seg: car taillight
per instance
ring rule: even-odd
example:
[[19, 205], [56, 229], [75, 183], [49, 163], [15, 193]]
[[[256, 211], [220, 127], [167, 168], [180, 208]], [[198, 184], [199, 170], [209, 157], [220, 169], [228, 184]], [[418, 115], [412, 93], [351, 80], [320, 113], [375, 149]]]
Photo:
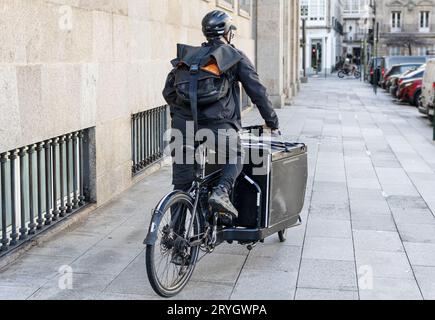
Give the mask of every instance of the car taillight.
[[432, 85], [433, 89], [435, 89], [435, 83], [434, 81]]

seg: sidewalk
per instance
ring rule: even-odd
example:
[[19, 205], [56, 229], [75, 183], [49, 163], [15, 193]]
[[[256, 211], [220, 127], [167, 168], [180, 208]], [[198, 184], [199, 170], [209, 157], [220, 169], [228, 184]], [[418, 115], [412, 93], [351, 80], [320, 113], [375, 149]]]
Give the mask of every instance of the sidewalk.
[[[414, 107], [396, 104], [381, 90], [376, 97], [369, 86], [357, 80], [311, 79], [304, 85], [292, 106], [278, 111], [286, 140], [306, 142], [309, 147], [309, 181], [305, 207], [302, 213], [303, 225], [288, 232], [288, 241], [281, 245], [275, 235], [249, 253], [244, 247], [235, 244], [220, 246], [217, 251], [200, 262], [189, 285], [177, 299], [435, 299], [435, 159], [435, 144], [431, 141], [432, 129], [428, 121], [420, 116]], [[158, 299], [148, 283], [145, 269], [143, 240], [145, 236], [152, 208], [164, 194], [170, 190], [170, 168], [164, 168], [126, 192], [113, 202], [99, 209], [77, 228], [61, 234], [41, 246], [34, 248], [17, 261], [0, 272], [0, 298], [35, 299]], [[74, 273], [72, 290], [59, 289], [59, 269], [69, 265]], [[249, 113], [247, 123], [260, 123], [257, 112]]]

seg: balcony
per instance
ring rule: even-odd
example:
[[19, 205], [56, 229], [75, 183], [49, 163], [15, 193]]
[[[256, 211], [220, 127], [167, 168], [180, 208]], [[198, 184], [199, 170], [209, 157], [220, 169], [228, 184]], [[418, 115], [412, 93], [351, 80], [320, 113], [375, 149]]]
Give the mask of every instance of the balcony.
[[425, 36], [429, 33], [433, 33], [435, 29], [430, 27], [428, 28], [420, 28], [420, 26], [418, 23], [410, 24], [403, 24], [398, 28], [393, 28], [390, 23], [380, 24], [380, 33], [387, 34], [411, 34], [415, 35], [422, 34], [420, 35]]
[[342, 14], [342, 18], [345, 19], [362, 19], [369, 18], [373, 16], [372, 11], [368, 8], [362, 8], [358, 9], [344, 9]]
[[344, 43], [352, 43], [359, 42], [363, 41], [366, 37], [366, 34], [364, 33], [355, 33], [351, 34], [345, 34], [343, 40]]

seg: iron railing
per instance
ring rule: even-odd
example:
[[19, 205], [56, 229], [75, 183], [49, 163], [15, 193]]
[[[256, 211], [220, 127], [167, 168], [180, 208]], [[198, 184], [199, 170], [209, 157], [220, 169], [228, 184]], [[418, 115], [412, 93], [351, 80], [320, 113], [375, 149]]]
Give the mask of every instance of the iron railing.
[[360, 42], [366, 39], [366, 34], [364, 33], [355, 33], [351, 34], [347, 33], [344, 35], [343, 42]]
[[0, 154], [0, 197], [1, 205], [0, 209], [1, 223], [0, 257], [2, 256], [51, 226], [80, 209], [89, 201], [89, 193], [88, 176], [89, 165], [88, 156], [89, 130], [81, 130]]
[[165, 146], [164, 134], [167, 129], [167, 106], [163, 106], [152, 109], [132, 115], [132, 164], [132, 170], [134, 176], [151, 165], [163, 158]]

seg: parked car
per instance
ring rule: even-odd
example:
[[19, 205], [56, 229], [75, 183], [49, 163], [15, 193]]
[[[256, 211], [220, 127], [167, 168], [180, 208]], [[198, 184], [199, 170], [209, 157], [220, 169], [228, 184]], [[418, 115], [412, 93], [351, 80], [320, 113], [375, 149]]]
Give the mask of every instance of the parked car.
[[402, 82], [399, 88], [397, 96], [398, 99], [403, 102], [407, 102], [411, 104], [411, 105], [418, 106], [418, 104], [421, 94], [422, 82], [422, 78], [416, 78], [414, 79], [410, 79]]
[[412, 80], [420, 78], [423, 78], [425, 67], [425, 65], [422, 65], [421, 67], [414, 71], [413, 71], [406, 75], [405, 76], [401, 76], [398, 81], [398, 86], [396, 94], [396, 98], [398, 95], [398, 90], [400, 89], [400, 85], [405, 81]]
[[380, 72], [380, 76], [379, 85], [384, 88], [386, 84], [385, 81], [384, 77], [389, 71], [392, 67], [394, 65], [409, 63], [418, 63], [422, 64], [426, 62], [427, 58], [426, 56], [386, 56], [381, 58]]
[[375, 58], [371, 58], [369, 65], [369, 74], [368, 79], [369, 83], [373, 85], [375, 81], [376, 78], [378, 82], [380, 78], [380, 74], [381, 60], [383, 58], [377, 57], [373, 57]]
[[404, 64], [400, 64], [392, 66], [388, 72], [384, 75], [385, 88], [388, 92], [390, 88], [394, 79], [399, 77], [406, 72], [410, 70], [412, 71], [417, 69], [418, 68], [423, 64], [421, 63], [408, 63]]
[[435, 59], [430, 59], [427, 63], [423, 77], [422, 92], [421, 98], [419, 104], [419, 111], [424, 114], [428, 115], [431, 120], [433, 120], [434, 112], [435, 87]]
[[404, 74], [397, 75], [390, 77], [390, 81], [391, 83], [389, 91], [394, 96], [392, 97], [397, 97], [397, 91], [399, 87], [399, 83], [400, 83], [406, 79], [416, 78], [423, 77], [419, 75], [423, 73], [424, 73], [425, 68], [426, 64], [422, 65], [416, 69], [410, 69], [403, 73]]

